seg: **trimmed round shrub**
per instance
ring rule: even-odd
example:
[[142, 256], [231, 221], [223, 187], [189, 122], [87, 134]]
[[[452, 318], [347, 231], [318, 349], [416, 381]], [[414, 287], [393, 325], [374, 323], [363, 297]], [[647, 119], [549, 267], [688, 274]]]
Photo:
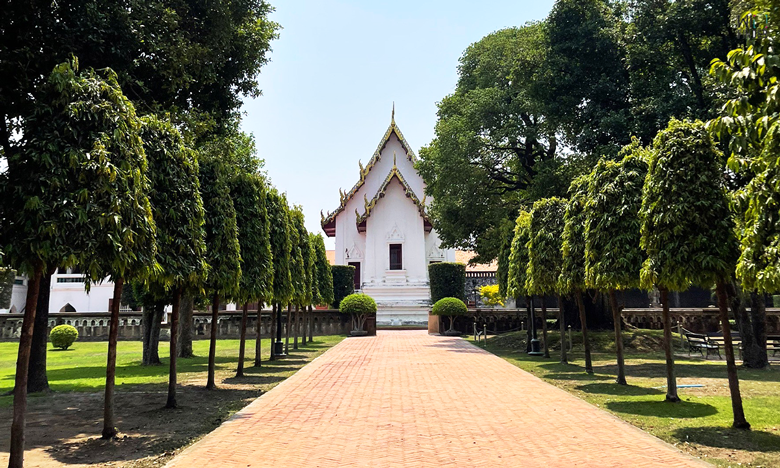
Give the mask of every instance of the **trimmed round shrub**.
[[454, 332], [454, 319], [458, 316], [466, 315], [468, 311], [466, 304], [461, 300], [453, 297], [446, 297], [437, 301], [433, 306], [431, 313], [438, 316], [448, 316], [450, 319], [450, 327], [448, 332]]
[[51, 330], [50, 335], [51, 344], [56, 348], [64, 350], [68, 349], [78, 338], [78, 332], [76, 328], [70, 325], [58, 325]]
[[430, 284], [431, 300], [434, 304], [444, 297], [453, 297], [465, 302], [465, 276], [466, 268], [465, 264], [453, 262], [431, 263], [428, 268]]
[[350, 294], [342, 300], [339, 308], [340, 312], [350, 314], [354, 316], [353, 324], [355, 331], [362, 331], [364, 328], [366, 315], [375, 314], [377, 310], [376, 302], [369, 296], [365, 294]]
[[333, 304], [333, 308], [340, 309], [340, 302], [346, 297], [354, 293], [354, 283], [355, 267], [348, 265], [331, 265], [331, 269], [333, 278], [333, 296], [334, 300]]

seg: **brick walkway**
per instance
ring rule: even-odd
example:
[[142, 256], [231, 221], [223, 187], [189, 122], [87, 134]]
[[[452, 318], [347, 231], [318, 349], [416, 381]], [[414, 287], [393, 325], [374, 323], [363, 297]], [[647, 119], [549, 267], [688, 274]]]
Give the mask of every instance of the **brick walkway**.
[[657, 439], [486, 352], [460, 339], [430, 336], [424, 331], [380, 331], [377, 337], [350, 338], [330, 350], [178, 456], [167, 466], [179, 468], [276, 467], [497, 467], [710, 467]]

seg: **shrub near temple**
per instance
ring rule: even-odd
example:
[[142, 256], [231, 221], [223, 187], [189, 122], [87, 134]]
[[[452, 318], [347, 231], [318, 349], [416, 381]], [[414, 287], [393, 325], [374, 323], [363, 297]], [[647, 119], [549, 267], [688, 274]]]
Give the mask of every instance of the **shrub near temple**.
[[66, 350], [78, 339], [78, 332], [76, 328], [70, 325], [60, 325], [53, 328], [50, 333], [50, 339], [54, 347], [59, 349]]
[[333, 307], [340, 310], [340, 304], [343, 299], [353, 293], [354, 293], [354, 281], [355, 267], [347, 265], [331, 265], [332, 278], [333, 284]]
[[464, 301], [465, 297], [465, 265], [461, 263], [448, 262], [429, 264], [429, 271], [431, 298], [433, 304], [445, 297], [454, 297]]
[[354, 316], [353, 322], [354, 326], [353, 335], [362, 335], [366, 334], [364, 327], [367, 314], [376, 314], [377, 308], [376, 303], [370, 296], [363, 294], [350, 294], [341, 301], [339, 308], [340, 312], [349, 314]]
[[454, 321], [457, 316], [462, 316], [468, 313], [467, 307], [462, 300], [452, 297], [446, 297], [439, 300], [433, 305], [431, 314], [438, 316], [447, 316], [450, 320], [450, 328], [445, 333], [445, 335], [458, 335], [461, 333], [454, 329]]

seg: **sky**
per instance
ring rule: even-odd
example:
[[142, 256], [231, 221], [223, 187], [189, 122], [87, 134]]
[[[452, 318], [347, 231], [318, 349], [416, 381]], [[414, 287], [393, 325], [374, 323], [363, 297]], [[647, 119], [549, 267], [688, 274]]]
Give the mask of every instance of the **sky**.
[[[339, 187], [347, 191], [359, 180], [359, 160], [366, 164], [389, 125], [394, 102], [396, 123], [416, 153], [433, 139], [436, 120], [436, 103], [453, 91], [457, 80], [458, 59], [467, 47], [493, 31], [546, 18], [554, 0], [474, 1], [390, 1], [270, 0], [277, 9], [270, 18], [282, 26], [279, 39], [272, 43], [271, 62], [262, 69], [259, 81], [263, 96], [245, 100], [243, 130], [255, 135], [259, 155], [273, 184], [288, 197], [289, 203], [303, 205], [307, 230], [321, 234], [320, 209], [326, 214], [339, 206]], [[333, 249], [333, 239], [326, 238], [326, 246]]]

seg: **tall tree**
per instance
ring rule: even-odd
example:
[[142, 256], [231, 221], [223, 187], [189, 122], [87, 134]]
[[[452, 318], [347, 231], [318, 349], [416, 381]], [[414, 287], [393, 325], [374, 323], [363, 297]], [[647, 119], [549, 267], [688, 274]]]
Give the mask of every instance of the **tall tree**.
[[562, 244], [562, 252], [563, 262], [559, 279], [559, 288], [562, 294], [570, 294], [574, 297], [577, 304], [582, 330], [585, 355], [585, 369], [587, 373], [593, 373], [590, 344], [588, 334], [587, 317], [582, 292], [586, 288], [585, 277], [585, 232], [586, 216], [585, 207], [587, 203], [590, 178], [587, 174], [573, 180], [569, 189], [569, 198], [564, 217], [564, 226]]
[[646, 165], [640, 158], [631, 156], [634, 150], [640, 150], [638, 140], [623, 153], [628, 157], [624, 163], [602, 159], [593, 170], [588, 190], [588, 201], [586, 205], [585, 240], [585, 281], [588, 286], [608, 294], [613, 316], [618, 369], [617, 384], [626, 385], [623, 349], [621, 308], [618, 303], [615, 291], [639, 287], [639, 271], [645, 257], [639, 245], [640, 235], [640, 225], [638, 215], [642, 201], [642, 188], [647, 170]]
[[525, 289], [531, 294], [540, 295], [542, 299], [543, 317], [543, 325], [545, 357], [549, 357], [549, 351], [546, 334], [546, 312], [545, 295], [555, 294], [558, 300], [561, 351], [560, 362], [567, 363], [567, 355], [565, 333], [565, 320], [564, 309], [559, 290], [558, 279], [560, 275], [563, 261], [561, 251], [564, 226], [564, 218], [567, 202], [563, 199], [555, 197], [536, 201], [531, 212], [530, 227], [530, 238], [528, 244], [528, 263]]
[[496, 259], [503, 240], [501, 226], [515, 214], [523, 203], [524, 191], [531, 189], [541, 162], [552, 161], [556, 151], [555, 132], [549, 127], [534, 98], [539, 74], [545, 60], [542, 25], [533, 23], [517, 28], [509, 28], [492, 33], [467, 48], [460, 60], [456, 90], [438, 104], [438, 118], [433, 141], [420, 151], [419, 172], [426, 182], [426, 193], [434, 198], [429, 211], [444, 245], [475, 251], [479, 255], [476, 261]]
[[48, 267], [81, 264], [90, 279], [101, 280], [110, 274], [117, 282], [112, 313], [107, 372], [105, 436], [112, 436], [113, 374], [121, 279], [132, 271], [139, 275], [143, 269], [154, 266], [154, 225], [146, 192], [146, 162], [139, 133], [140, 125], [133, 106], [122, 93], [114, 73], [108, 70], [98, 74], [90, 70], [79, 73], [76, 59], [57, 66], [40, 89], [34, 112], [23, 121], [21, 151], [8, 152], [8, 177], [4, 197], [5, 220], [0, 237], [6, 242], [6, 260], [29, 276], [28, 294], [17, 366], [11, 443], [10, 466], [19, 468], [23, 462], [23, 435], [26, 389], [31, 337], [41, 276]]
[[166, 407], [173, 408], [177, 406], [176, 399], [179, 315], [182, 295], [186, 291], [197, 292], [207, 277], [206, 250], [204, 226], [205, 216], [200, 190], [199, 167], [195, 152], [186, 146], [180, 134], [169, 121], [150, 115], [145, 118], [141, 133], [147, 157], [150, 183], [149, 197], [156, 225], [157, 257], [161, 271], [144, 285], [149, 294], [154, 295], [158, 301], [172, 299], [172, 308], [170, 320], [170, 361], [168, 393]]
[[293, 294], [293, 286], [291, 274], [291, 253], [292, 245], [290, 235], [292, 229], [289, 225], [288, 205], [285, 196], [279, 193], [277, 189], [271, 188], [267, 197], [267, 208], [270, 226], [270, 241], [272, 254], [274, 275], [273, 280], [273, 311], [277, 317], [272, 316], [272, 320], [275, 324], [276, 337], [272, 337], [272, 343], [271, 357], [282, 353], [281, 330], [281, 308], [292, 300]]
[[531, 216], [529, 212], [525, 211], [520, 211], [515, 223], [508, 264], [506, 295], [499, 294], [499, 296], [513, 297], [518, 303], [520, 297], [525, 297], [528, 314], [528, 330], [526, 347], [528, 351], [532, 351], [532, 346], [531, 341], [536, 338], [533, 334], [536, 329], [536, 313], [531, 300], [531, 296], [526, 289], [526, 276], [528, 265], [528, 248], [527, 244], [530, 239], [530, 226]]
[[[272, 292], [273, 266], [269, 236], [270, 225], [266, 205], [266, 188], [262, 177], [255, 173], [239, 172], [231, 181], [230, 185], [232, 198], [235, 206], [241, 252], [241, 280], [239, 291], [233, 296], [242, 306], [242, 316], [240, 337], [239, 360], [237, 368], [237, 377], [243, 376], [248, 308], [249, 302], [257, 302], [258, 316], [258, 331], [261, 323], [259, 314], [264, 303], [268, 301]], [[259, 351], [259, 346], [256, 342], [256, 351]]]
[[210, 267], [208, 278], [205, 284], [205, 290], [211, 300], [212, 311], [208, 369], [207, 389], [216, 389], [215, 374], [216, 343], [218, 331], [218, 317], [220, 300], [230, 298], [237, 294], [241, 277], [241, 260], [236, 213], [229, 186], [232, 168], [218, 158], [220, 153], [211, 146], [207, 146], [201, 154], [199, 178], [205, 215], [206, 260]]
[[648, 254], [641, 271], [642, 284], [647, 287], [654, 284], [673, 290], [683, 290], [692, 284], [707, 288], [716, 285], [734, 419], [733, 428], [749, 428], [743, 409], [731, 335], [726, 287], [733, 275], [738, 254], [734, 223], [730, 210], [724, 175], [725, 162], [722, 153], [717, 149], [702, 122], [683, 122], [672, 119], [667, 130], [659, 135], [653, 146], [660, 149], [654, 152], [643, 192], [642, 227], [642, 247]]
[[[301, 206], [293, 206], [288, 212], [288, 220], [289, 224], [291, 248], [290, 259], [290, 271], [293, 291], [291, 300], [288, 304], [285, 343], [285, 352], [289, 354], [289, 337], [295, 326], [293, 322], [292, 308], [295, 307], [296, 311], [295, 323], [297, 326], [297, 312], [300, 306], [305, 303], [307, 294], [306, 276], [304, 254], [304, 246], [308, 244], [308, 233], [305, 232], [303, 212]], [[297, 333], [294, 338], [297, 344]]]
[[[334, 300], [333, 287], [333, 276], [327, 256], [324, 240], [321, 234], [316, 234], [310, 233], [311, 242], [314, 247], [315, 259], [317, 293], [314, 299], [315, 304], [332, 304]], [[309, 331], [310, 335], [309, 341], [312, 341], [313, 329], [313, 317], [310, 317]]]

